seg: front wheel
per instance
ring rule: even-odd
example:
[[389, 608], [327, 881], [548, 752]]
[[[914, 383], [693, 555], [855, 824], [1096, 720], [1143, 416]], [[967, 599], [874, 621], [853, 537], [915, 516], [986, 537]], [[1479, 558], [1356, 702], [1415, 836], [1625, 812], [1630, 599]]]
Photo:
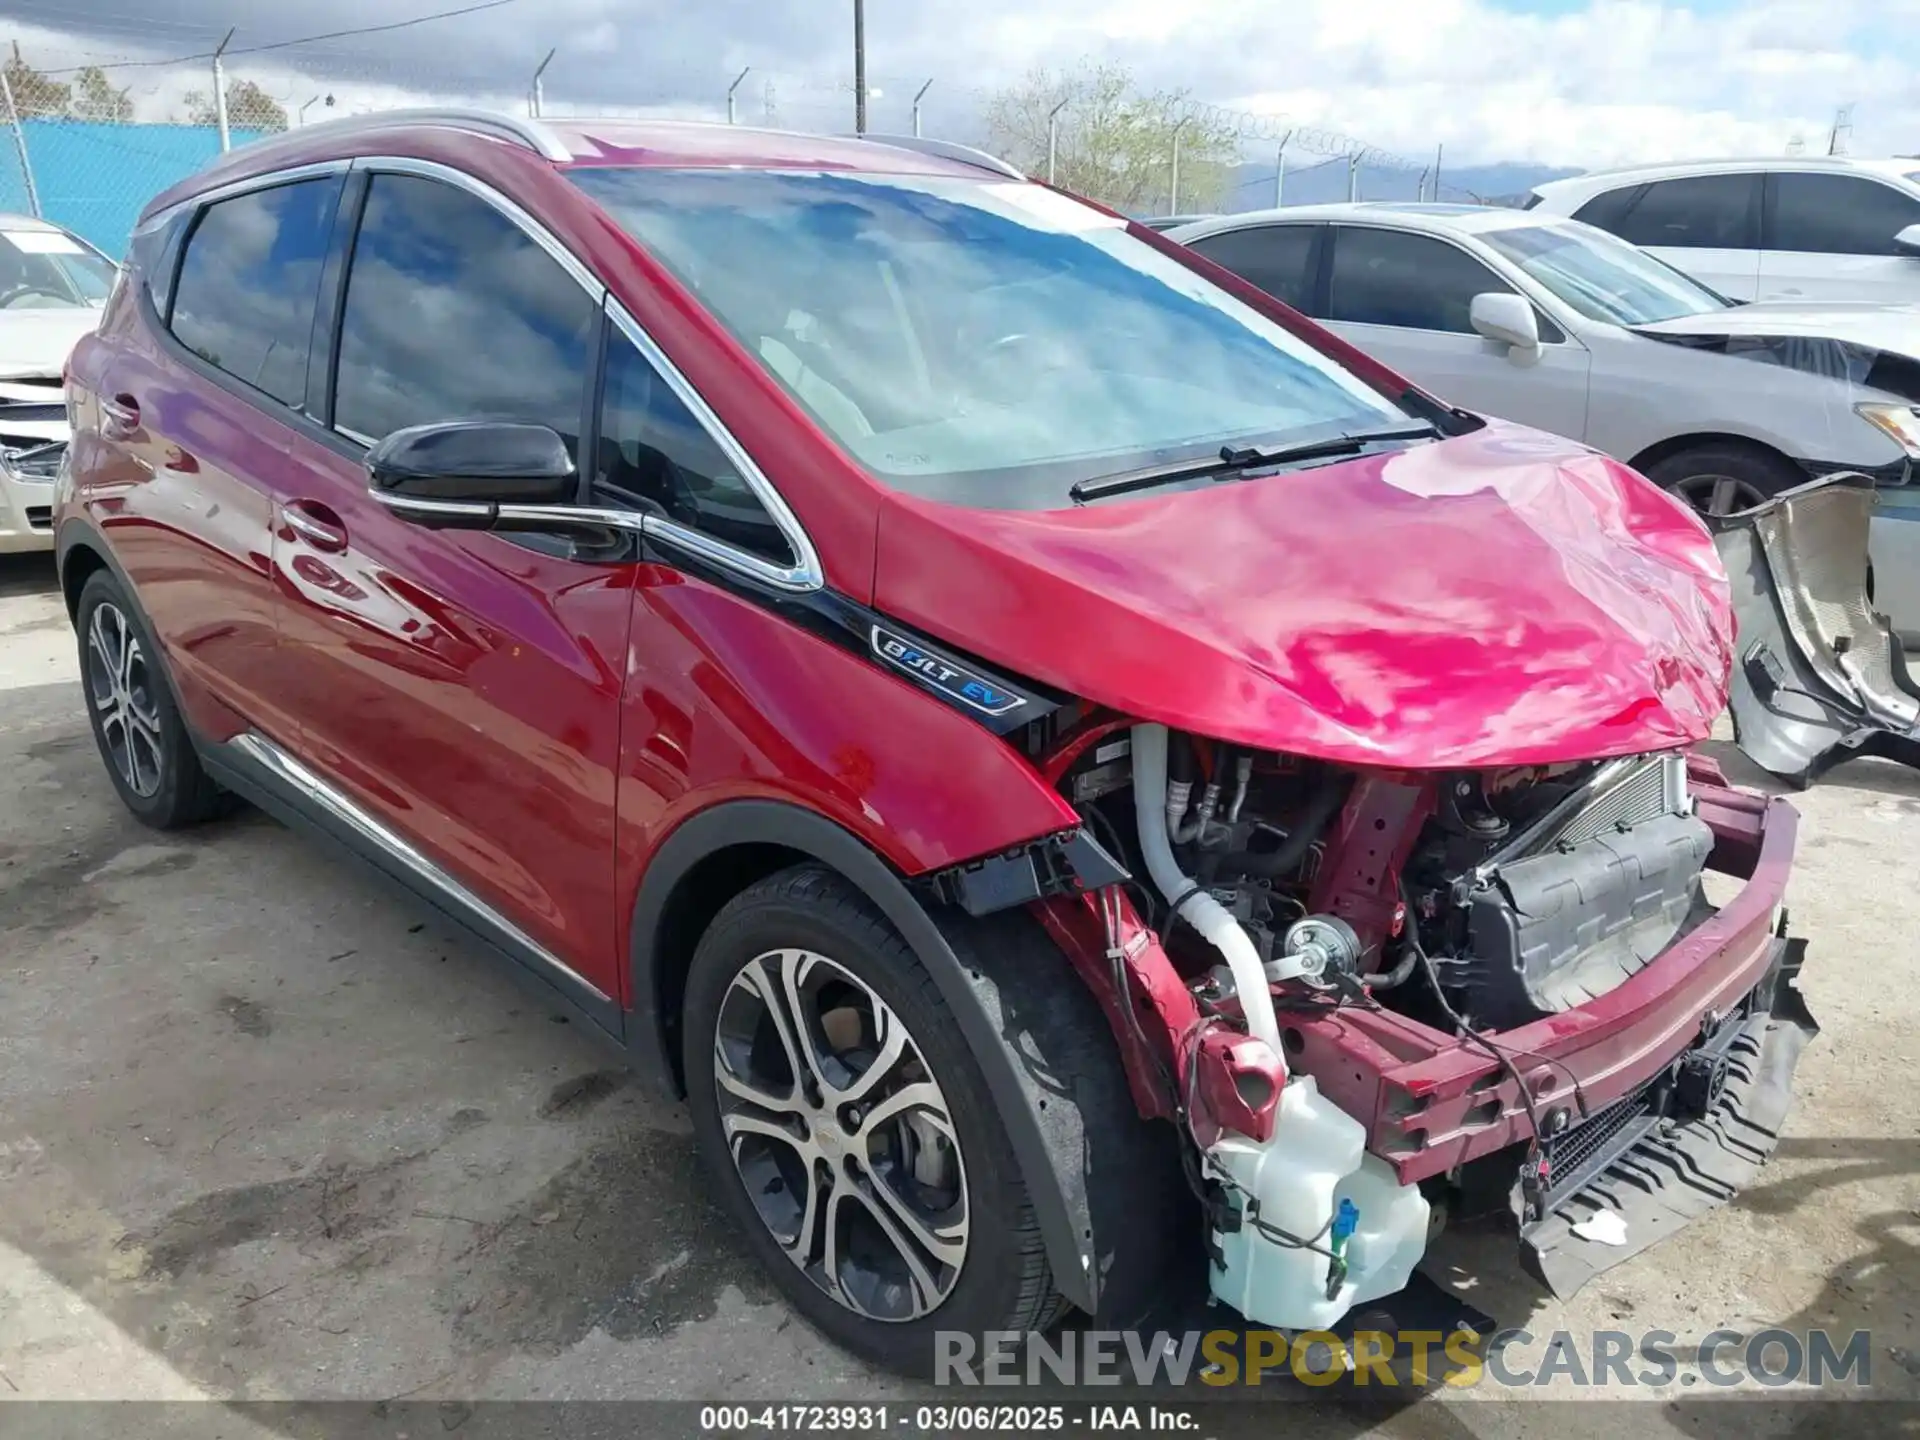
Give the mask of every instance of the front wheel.
[[167, 681], [158, 646], [118, 580], [107, 570], [91, 574], [82, 589], [76, 613], [82, 677], [90, 725], [110, 778], [123, 803], [140, 821], [161, 831], [183, 827], [215, 816], [228, 808], [229, 799], [204, 772]]
[[1646, 476], [1703, 515], [1719, 517], [1750, 509], [1809, 478], [1784, 457], [1755, 445], [1720, 442], [1696, 446], [1668, 457], [1647, 468]]
[[801, 866], [773, 875], [742, 892], [722, 910], [697, 948], [689, 976], [683, 1026], [685, 1071], [697, 1144], [719, 1195], [781, 1291], [806, 1318], [846, 1348], [897, 1371], [930, 1373], [936, 1331], [1038, 1330], [1055, 1318], [1059, 1303], [1033, 1209], [981, 1072], [936, 984], [888, 922], [851, 887], [823, 867]]

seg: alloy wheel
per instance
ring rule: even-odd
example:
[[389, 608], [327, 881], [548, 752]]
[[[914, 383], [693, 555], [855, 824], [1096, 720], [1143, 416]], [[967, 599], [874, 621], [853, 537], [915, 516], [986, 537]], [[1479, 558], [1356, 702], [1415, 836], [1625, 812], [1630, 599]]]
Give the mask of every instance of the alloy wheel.
[[806, 950], [786, 949], [760, 954], [741, 968], [728, 987], [715, 1024], [714, 1070], [721, 1125], [735, 1167], [760, 1218], [792, 1263], [833, 1300], [867, 1319], [895, 1322], [917, 1320], [934, 1310], [950, 1295], [964, 1264], [968, 1241], [968, 1196], [960, 1145], [945, 1096], [900, 1017], [864, 982], [828, 958]]
[[1689, 477], [1672, 485], [1673, 492], [1702, 514], [1719, 517], [1749, 509], [1762, 503], [1766, 496], [1751, 482], [1722, 474], [1704, 474]]
[[163, 776], [160, 715], [143, 645], [122, 611], [111, 601], [94, 606], [88, 627], [86, 672], [89, 696], [108, 759], [130, 791], [145, 800], [159, 792]]

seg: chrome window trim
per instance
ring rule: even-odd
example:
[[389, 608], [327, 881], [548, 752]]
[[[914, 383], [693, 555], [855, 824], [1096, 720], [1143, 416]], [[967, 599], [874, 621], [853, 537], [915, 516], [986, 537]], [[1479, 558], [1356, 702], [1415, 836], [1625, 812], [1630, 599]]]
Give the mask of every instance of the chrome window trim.
[[181, 214], [256, 191], [304, 181], [346, 174], [352, 162], [345, 158], [300, 165], [263, 173], [229, 182], [174, 203], [152, 214], [138, 224], [132, 232], [134, 236], [146, 235], [165, 226]]
[[430, 885], [484, 927], [509, 941], [559, 977], [605, 1004], [613, 998], [538, 943], [440, 867], [415, 846], [272, 741], [251, 731], [227, 741], [228, 745], [307, 798], [424, 883]]
[[[353, 169], [373, 174], [388, 173], [409, 175], [436, 180], [465, 191], [497, 210], [555, 260], [598, 305], [606, 298], [606, 286], [546, 228], [519, 204], [491, 186], [461, 170], [441, 163], [408, 156], [356, 157], [349, 162]], [[350, 290], [351, 275], [349, 266], [348, 285]]]
[[784, 590], [803, 592], [823, 588], [824, 576], [818, 557], [806, 531], [777, 489], [690, 382], [618, 300], [609, 296], [606, 302], [607, 313], [621, 333], [664, 380], [726, 456], [780, 530], [792, 550], [797, 563], [785, 567], [661, 516], [647, 515], [647, 533], [682, 545], [708, 560]]

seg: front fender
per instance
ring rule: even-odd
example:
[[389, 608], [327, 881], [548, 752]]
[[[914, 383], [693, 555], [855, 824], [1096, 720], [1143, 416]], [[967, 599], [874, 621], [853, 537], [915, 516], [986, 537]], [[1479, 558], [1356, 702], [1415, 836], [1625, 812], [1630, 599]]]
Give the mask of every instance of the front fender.
[[1070, 1302], [1093, 1314], [1098, 1294], [1088, 1239], [1093, 1231], [1083, 1173], [1081, 1137], [1057, 1094], [1011, 1042], [1008, 999], [987, 966], [963, 963], [947, 934], [901, 878], [858, 838], [816, 813], [780, 801], [744, 800], [716, 805], [684, 821], [661, 843], [647, 867], [637, 898], [630, 951], [633, 1007], [627, 1038], [634, 1061], [659, 1087], [680, 1091], [672, 1063], [678, 1020], [664, 1001], [672, 992], [660, 944], [674, 895], [702, 862], [732, 847], [774, 845], [827, 865], [860, 890], [901, 934], [940, 989], [987, 1081], [1031, 1199], [1058, 1287]]

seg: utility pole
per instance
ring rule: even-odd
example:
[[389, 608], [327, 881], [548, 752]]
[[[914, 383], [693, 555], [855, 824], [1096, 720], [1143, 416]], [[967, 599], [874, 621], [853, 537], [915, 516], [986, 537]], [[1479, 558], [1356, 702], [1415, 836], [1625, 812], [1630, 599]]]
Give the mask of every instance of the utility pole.
[[230, 28], [214, 53], [212, 59], [213, 90], [220, 149], [224, 153], [231, 149], [228, 116], [226, 87], [222, 54], [233, 37], [234, 29]]
[[1275, 208], [1281, 208], [1284, 204], [1284, 184], [1286, 168], [1286, 155], [1287, 145], [1293, 133], [1290, 129], [1282, 139], [1278, 147], [1274, 199]]
[[1441, 198], [1441, 176], [1444, 148], [1443, 144], [1437, 144], [1435, 160], [1432, 171], [1432, 197], [1435, 202], [1439, 202]]
[[930, 78], [913, 97], [911, 114], [912, 134], [915, 138], [921, 137], [921, 102], [934, 80]]
[[1047, 176], [1049, 185], [1056, 183], [1056, 169], [1058, 126], [1058, 116], [1068, 103], [1064, 98], [1049, 111], [1048, 123]]
[[726, 95], [727, 124], [732, 125], [736, 123], [736, 92], [750, 71], [750, 67], [744, 67], [735, 80], [728, 88]]
[[557, 47], [549, 50], [534, 72], [530, 95], [530, 113], [532, 118], [541, 118], [544, 110], [544, 99], [543, 76], [545, 71], [557, 52]]
[[867, 102], [864, 0], [854, 0], [854, 73], [855, 95], [855, 134], [865, 134], [867, 129]]
[[1850, 103], [1838, 108], [1831, 128], [1827, 153], [1830, 156], [1838, 156], [1846, 154], [1852, 126], [1852, 117], [1853, 105]]
[[1348, 163], [1349, 181], [1347, 198], [1350, 203], [1357, 201], [1359, 190], [1359, 152], [1351, 152], [1348, 156]]
[[32, 215], [37, 218], [43, 216], [23, 128], [21, 124], [11, 84], [4, 68], [0, 68], [0, 91], [3, 91], [8, 117], [19, 158], [26, 195]]
[[1172, 139], [1169, 215], [1178, 215], [1179, 160], [1181, 134], [1188, 122], [1188, 117], [1178, 122], [1174, 128]]

